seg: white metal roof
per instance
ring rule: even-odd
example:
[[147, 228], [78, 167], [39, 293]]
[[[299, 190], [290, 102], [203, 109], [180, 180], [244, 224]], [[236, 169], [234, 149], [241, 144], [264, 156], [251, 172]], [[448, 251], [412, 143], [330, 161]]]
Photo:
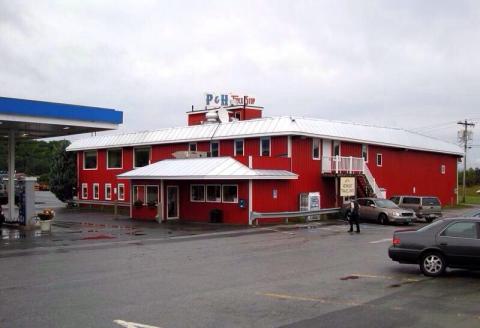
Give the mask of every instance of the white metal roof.
[[298, 135], [379, 145], [459, 155], [463, 155], [463, 151], [458, 145], [398, 128], [391, 128], [374, 126], [349, 122], [344, 122], [298, 117], [289, 117], [283, 116], [250, 120], [208, 124], [163, 129], [159, 130], [125, 134], [97, 136], [75, 141], [68, 147], [68, 151], [117, 147], [202, 141], [237, 138], [244, 138], [260, 136], [293, 135]]
[[168, 159], [164, 160], [118, 175], [118, 178], [129, 179], [155, 179], [178, 180], [222, 180], [220, 179], [231, 180], [260, 179], [298, 179], [298, 175], [285, 170], [265, 170], [251, 169], [243, 164], [230, 157], [210, 157], [208, 158]]

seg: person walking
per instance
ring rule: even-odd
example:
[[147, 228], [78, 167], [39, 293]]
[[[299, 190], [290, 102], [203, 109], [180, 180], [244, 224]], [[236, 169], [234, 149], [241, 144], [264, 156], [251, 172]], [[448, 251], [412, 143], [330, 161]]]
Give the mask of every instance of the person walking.
[[356, 200], [352, 200], [350, 203], [350, 214], [349, 218], [350, 228], [349, 232], [353, 232], [353, 226], [355, 223], [356, 227], [356, 233], [360, 233], [359, 218], [359, 205], [357, 201]]

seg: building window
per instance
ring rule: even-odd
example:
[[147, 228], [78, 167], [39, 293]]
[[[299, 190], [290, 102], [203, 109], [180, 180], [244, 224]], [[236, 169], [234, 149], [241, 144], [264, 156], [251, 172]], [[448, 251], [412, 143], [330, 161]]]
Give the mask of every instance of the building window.
[[146, 201], [149, 206], [158, 204], [159, 194], [159, 187], [157, 186], [152, 185], [146, 187]]
[[364, 144], [362, 144], [362, 156], [365, 162], [368, 163], [368, 145]]
[[219, 142], [217, 141], [210, 143], [210, 151], [211, 157], [218, 157], [220, 153], [219, 150]]
[[244, 140], [242, 139], [238, 139], [234, 141], [235, 145], [234, 152], [235, 150], [235, 156], [243, 156], [244, 154]]
[[268, 137], [264, 137], [260, 138], [260, 156], [270, 156], [270, 138]]
[[197, 143], [189, 143], [189, 151], [197, 151]]
[[110, 149], [108, 150], [107, 151], [107, 168], [110, 169], [117, 169], [122, 168], [122, 156], [123, 152], [122, 149]]
[[238, 203], [238, 186], [236, 185], [222, 185], [222, 201], [226, 203]]
[[443, 163], [441, 166], [441, 174], [445, 174], [446, 172], [446, 167]]
[[111, 184], [105, 184], [105, 200], [111, 200], [111, 196], [112, 190]]
[[241, 113], [239, 112], [235, 112], [234, 116], [236, 118], [234, 119], [241, 120]]
[[382, 154], [381, 153], [377, 153], [376, 158], [376, 162], [377, 166], [381, 167], [383, 164]]
[[97, 151], [95, 150], [91, 150], [93, 151], [85, 151], [84, 154], [84, 163], [83, 168], [88, 170], [89, 169], [97, 169]]
[[99, 197], [99, 185], [98, 183], [94, 183], [93, 186], [93, 199], [97, 199], [98, 201]]
[[150, 152], [151, 148], [149, 147], [144, 147], [142, 148], [135, 148], [134, 151], [134, 166], [135, 168], [142, 167], [150, 164]]
[[125, 188], [124, 184], [118, 184], [117, 196], [118, 200], [123, 200], [121, 201], [125, 200]]
[[206, 201], [209, 202], [221, 202], [221, 186], [219, 185], [207, 185], [206, 188]]
[[312, 140], [312, 158], [317, 160], [320, 159], [320, 139], [314, 138]]
[[190, 201], [193, 202], [204, 202], [205, 200], [205, 185], [191, 185], [190, 191], [191, 189], [190, 197]]
[[340, 141], [336, 140], [334, 141], [333, 142], [333, 155], [336, 156], [340, 156], [340, 151], [341, 153], [340, 146]]
[[142, 202], [142, 205], [145, 201], [145, 186], [144, 186], [137, 185], [133, 187], [133, 201], [135, 202], [139, 201]]
[[88, 197], [88, 184], [86, 183], [82, 183], [82, 199], [87, 199]]

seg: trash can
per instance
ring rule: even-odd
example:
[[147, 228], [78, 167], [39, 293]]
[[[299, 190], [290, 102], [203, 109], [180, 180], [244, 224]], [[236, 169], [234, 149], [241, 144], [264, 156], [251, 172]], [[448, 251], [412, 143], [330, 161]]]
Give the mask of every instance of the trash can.
[[223, 214], [221, 210], [219, 209], [212, 209], [209, 214], [209, 218], [211, 223], [221, 223], [222, 221], [222, 214]]

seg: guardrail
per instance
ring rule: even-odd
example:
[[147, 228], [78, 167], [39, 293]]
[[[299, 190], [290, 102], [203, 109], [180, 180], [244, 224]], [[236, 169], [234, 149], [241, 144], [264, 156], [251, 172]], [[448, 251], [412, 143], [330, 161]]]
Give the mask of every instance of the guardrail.
[[317, 215], [339, 213], [342, 208], [327, 208], [314, 211], [302, 211], [280, 212], [251, 212], [249, 219], [249, 225], [252, 225], [255, 221], [257, 226], [259, 219], [276, 218], [283, 218], [287, 219], [289, 218], [304, 217], [319, 216]]
[[345, 173], [349, 174], [358, 173], [363, 173], [364, 167], [364, 161], [363, 157], [357, 158], [359, 157], [355, 157], [349, 156], [350, 157], [340, 156], [323, 156], [322, 159], [323, 162], [322, 167], [322, 173]]

